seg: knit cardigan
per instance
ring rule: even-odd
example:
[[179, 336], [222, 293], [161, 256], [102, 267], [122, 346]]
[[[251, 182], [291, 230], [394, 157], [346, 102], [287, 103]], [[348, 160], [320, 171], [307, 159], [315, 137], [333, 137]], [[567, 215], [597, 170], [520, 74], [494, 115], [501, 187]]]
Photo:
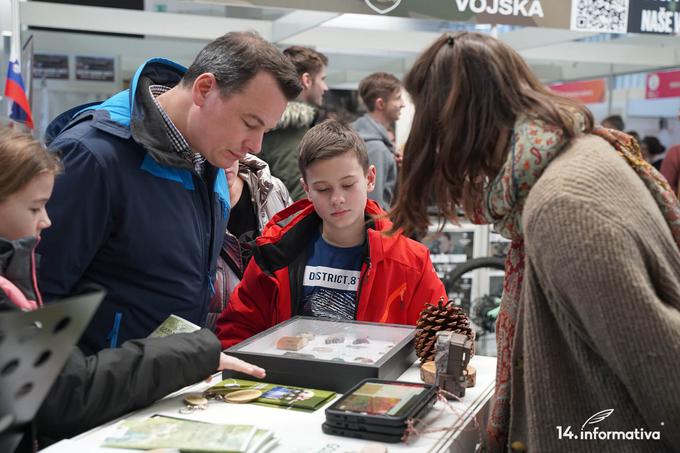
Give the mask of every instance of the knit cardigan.
[[[620, 156], [603, 140], [594, 136], [586, 136], [575, 140], [547, 169], [528, 196], [524, 210], [526, 265], [513, 353], [513, 367], [509, 445], [535, 452], [589, 452], [680, 451], [680, 261], [680, 252], [656, 203], [640, 179]], [[578, 439], [583, 431], [633, 431], [632, 436], [645, 436], [644, 432], [659, 431], [660, 440], [577, 440], [558, 435], [568, 428]], [[610, 409], [614, 411], [599, 422], [585, 424], [593, 414]]]

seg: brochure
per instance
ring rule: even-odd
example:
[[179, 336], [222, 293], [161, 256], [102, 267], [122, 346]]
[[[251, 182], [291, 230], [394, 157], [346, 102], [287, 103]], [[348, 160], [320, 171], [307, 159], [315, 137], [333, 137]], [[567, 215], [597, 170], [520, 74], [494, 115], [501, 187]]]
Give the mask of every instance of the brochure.
[[255, 404], [282, 408], [301, 410], [312, 412], [322, 407], [333, 398], [337, 394], [335, 392], [322, 390], [260, 382], [241, 379], [225, 379], [209, 389], [205, 392], [209, 395], [223, 395], [234, 391], [246, 389], [256, 389], [262, 391], [262, 396], [254, 401]]
[[[254, 445], [257, 449], [251, 450], [250, 446], [258, 428], [252, 425], [235, 425], [215, 424], [161, 416], [156, 416], [151, 418], [140, 420], [125, 420], [118, 424], [112, 434], [104, 440], [103, 447], [137, 449], [145, 450], [163, 448], [174, 448], [183, 451], [214, 453], [249, 453], [259, 452], [259, 446]], [[271, 437], [271, 432], [259, 433], [258, 439]]]
[[200, 330], [200, 327], [176, 315], [172, 314], [148, 336], [150, 337], [148, 338], [163, 337], [178, 333], [191, 333]]

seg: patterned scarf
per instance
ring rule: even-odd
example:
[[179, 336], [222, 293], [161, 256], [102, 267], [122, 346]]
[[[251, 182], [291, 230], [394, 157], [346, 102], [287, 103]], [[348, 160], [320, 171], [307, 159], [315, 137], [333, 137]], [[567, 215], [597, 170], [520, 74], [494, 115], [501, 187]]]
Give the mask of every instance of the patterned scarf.
[[[512, 241], [506, 258], [504, 288], [496, 329], [497, 335], [497, 370], [495, 396], [487, 429], [488, 438], [487, 451], [505, 451], [509, 426], [512, 361], [512, 348], [516, 329], [518, 309], [523, 278], [525, 257], [522, 227], [522, 212], [528, 193], [554, 158], [570, 143], [564, 136], [562, 130], [538, 120], [519, 118], [511, 136], [510, 151], [503, 167], [495, 179], [484, 188], [485, 202], [476, 212], [475, 223], [491, 223], [500, 234]], [[680, 249], [680, 203], [661, 174], [643, 159], [637, 142], [628, 135], [612, 130], [597, 128], [593, 133], [607, 140], [626, 161], [642, 180], [650, 191], [662, 212], [671, 230], [673, 236]], [[582, 120], [577, 130], [584, 130]]]

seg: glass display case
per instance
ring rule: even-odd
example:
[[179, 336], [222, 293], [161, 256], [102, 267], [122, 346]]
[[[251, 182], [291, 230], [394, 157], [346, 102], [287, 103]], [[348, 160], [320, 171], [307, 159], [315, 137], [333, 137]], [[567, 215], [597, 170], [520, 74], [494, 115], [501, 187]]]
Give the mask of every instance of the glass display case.
[[[283, 322], [228, 349], [228, 354], [265, 368], [268, 382], [344, 392], [363, 379], [368, 378], [394, 379], [403, 373], [416, 359], [413, 343], [415, 327], [411, 326], [351, 321], [340, 321], [299, 316]], [[223, 373], [224, 378], [245, 376], [226, 369]]]

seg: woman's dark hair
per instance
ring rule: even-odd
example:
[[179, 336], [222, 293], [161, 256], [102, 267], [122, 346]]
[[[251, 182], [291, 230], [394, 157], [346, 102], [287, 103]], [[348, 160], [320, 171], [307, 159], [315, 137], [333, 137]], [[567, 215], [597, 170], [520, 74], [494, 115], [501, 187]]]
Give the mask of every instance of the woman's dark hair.
[[445, 218], [456, 219], [456, 206], [462, 206], [468, 214], [480, 201], [484, 182], [498, 173], [502, 164], [494, 153], [504, 132], [512, 129], [519, 115], [540, 120], [560, 128], [568, 140], [579, 134], [577, 117], [581, 115], [587, 133], [593, 128], [592, 115], [582, 104], [552, 92], [540, 82], [520, 55], [505, 43], [487, 35], [476, 33], [462, 32], [443, 35], [421, 54], [407, 75], [404, 84], [415, 106], [415, 113], [409, 137], [406, 143], [396, 203], [391, 213], [395, 230], [400, 228], [407, 234], [424, 231], [429, 223], [427, 208], [433, 200]]

